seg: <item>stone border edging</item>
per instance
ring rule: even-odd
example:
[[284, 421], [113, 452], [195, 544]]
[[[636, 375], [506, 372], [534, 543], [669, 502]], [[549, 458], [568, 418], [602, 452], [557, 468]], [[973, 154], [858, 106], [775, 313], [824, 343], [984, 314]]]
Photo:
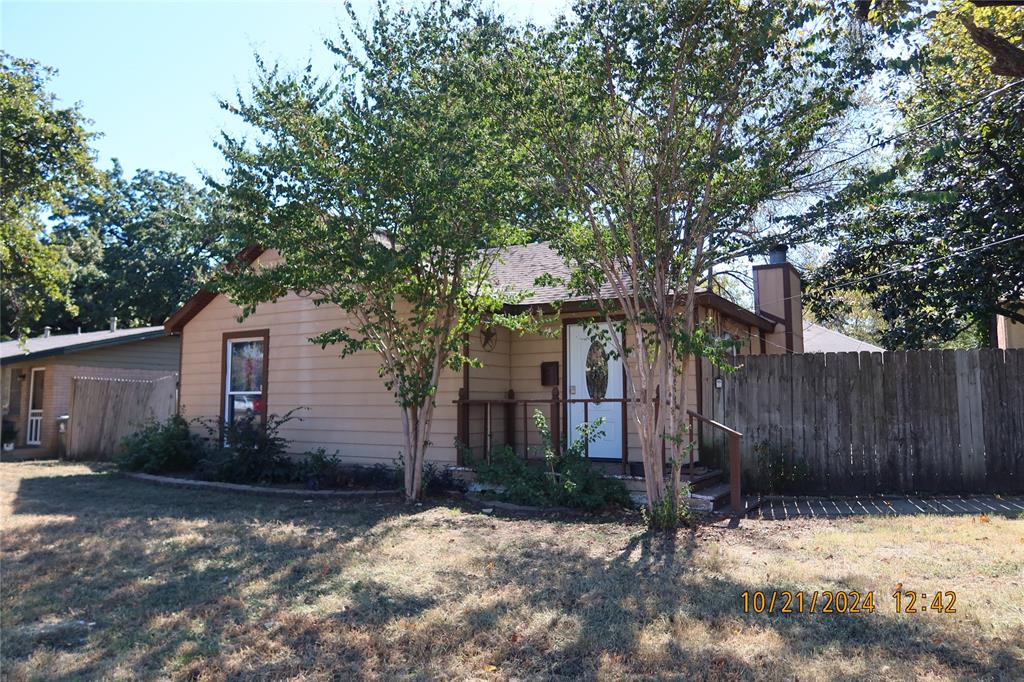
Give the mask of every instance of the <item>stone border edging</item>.
[[300, 498], [356, 499], [399, 496], [402, 490], [310, 490], [272, 487], [178, 478], [141, 473], [124, 473], [124, 477], [165, 486], [259, 495], [266, 495]]

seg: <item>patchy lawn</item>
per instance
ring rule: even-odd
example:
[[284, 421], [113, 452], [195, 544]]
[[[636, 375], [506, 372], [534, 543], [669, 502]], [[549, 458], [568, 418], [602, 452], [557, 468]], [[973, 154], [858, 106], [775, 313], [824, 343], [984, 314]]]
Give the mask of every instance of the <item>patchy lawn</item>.
[[[492, 518], [448, 503], [409, 509], [393, 502], [306, 502], [164, 488], [93, 472], [81, 465], [1, 464], [3, 517], [2, 670], [5, 679], [252, 678], [348, 679], [353, 678], [692, 678], [1019, 678], [1024, 668], [1024, 520], [995, 517], [916, 517], [798, 521], [744, 521], [737, 530], [716, 523], [670, 537], [646, 537], [638, 525], [617, 520], [565, 521]], [[741, 593], [756, 590], [874, 590], [877, 610], [871, 614], [744, 615]], [[891, 594], [898, 585], [921, 592], [956, 591], [956, 613], [895, 614]]]

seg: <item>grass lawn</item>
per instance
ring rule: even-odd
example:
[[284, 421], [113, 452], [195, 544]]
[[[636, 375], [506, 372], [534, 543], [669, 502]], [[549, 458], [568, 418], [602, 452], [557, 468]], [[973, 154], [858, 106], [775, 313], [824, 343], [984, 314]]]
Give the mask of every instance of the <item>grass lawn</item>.
[[[267, 679], [440, 678], [451, 679], [628, 678], [791, 679], [882, 678], [886, 679], [1013, 678], [1024, 676], [1024, 520], [995, 517], [921, 517], [788, 521], [745, 521], [734, 530], [719, 522], [673, 536], [647, 537], [637, 522], [623, 519], [561, 520], [494, 518], [445, 501], [408, 509], [396, 502], [309, 502], [164, 488], [92, 471], [83, 465], [0, 464], [3, 519], [1, 671], [5, 679]], [[749, 590], [874, 590], [877, 611], [863, 614], [743, 614], [741, 594]], [[956, 613], [895, 614], [891, 593], [901, 583], [904, 590], [957, 592]]]

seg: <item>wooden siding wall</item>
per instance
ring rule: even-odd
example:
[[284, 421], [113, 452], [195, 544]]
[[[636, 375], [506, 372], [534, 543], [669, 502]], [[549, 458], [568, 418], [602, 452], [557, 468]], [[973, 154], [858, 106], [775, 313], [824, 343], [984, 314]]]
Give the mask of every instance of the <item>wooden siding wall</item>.
[[141, 341], [119, 344], [112, 346], [51, 357], [51, 364], [84, 366], [95, 368], [105, 367], [162, 370], [173, 372], [178, 372], [180, 349], [180, 338], [176, 336], [165, 336]]
[[[746, 358], [734, 375], [704, 366], [705, 395], [711, 394], [710, 416], [743, 433], [744, 485], [751, 490], [835, 494], [958, 492], [1024, 492], [1024, 350], [978, 350], [780, 355]], [[701, 446], [707, 460], [714, 460], [724, 452], [724, 443], [709, 430], [702, 431]], [[722, 388], [713, 388], [716, 377], [722, 379]]]
[[155, 380], [119, 379], [88, 377], [75, 377], [72, 381], [72, 396], [67, 445], [67, 459], [108, 459], [116, 454], [122, 439], [136, 431], [149, 420], [164, 421], [174, 415], [177, 392], [177, 374], [171, 374]]
[[[224, 296], [218, 296], [185, 326], [182, 336], [181, 412], [188, 418], [218, 419], [223, 377], [221, 364], [223, 333], [269, 328], [268, 412], [279, 415], [295, 408], [304, 408], [295, 414], [303, 420], [289, 422], [280, 433], [291, 441], [292, 454], [299, 454], [322, 446], [330, 453], [337, 452], [346, 462], [391, 465], [405, 448], [401, 412], [378, 374], [379, 358], [373, 351], [363, 351], [342, 359], [336, 347], [323, 349], [308, 340], [317, 333], [345, 325], [344, 313], [332, 306], [316, 307], [307, 299], [291, 293], [276, 302], [258, 306], [255, 313], [239, 324], [237, 319], [241, 310]], [[441, 463], [456, 463], [456, 399], [462, 383], [461, 372], [446, 370], [439, 386], [428, 459]], [[262, 255], [258, 262], [269, 265], [277, 260], [273, 252]]]

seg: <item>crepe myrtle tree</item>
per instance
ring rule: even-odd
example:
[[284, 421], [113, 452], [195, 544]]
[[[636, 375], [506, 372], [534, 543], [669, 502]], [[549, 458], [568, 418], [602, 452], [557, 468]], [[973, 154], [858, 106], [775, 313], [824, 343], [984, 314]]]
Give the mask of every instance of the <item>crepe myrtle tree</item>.
[[[627, 391], [639, 433], [649, 505], [674, 508], [680, 493], [680, 455], [686, 449], [683, 377], [691, 359], [704, 356], [719, 362], [725, 349], [696, 318], [695, 293], [710, 267], [745, 254], [768, 250], [768, 239], [780, 239], [772, 216], [800, 205], [835, 180], [814, 171], [821, 161], [838, 152], [840, 127], [872, 62], [862, 56], [847, 34], [851, 9], [839, 3], [792, 0], [708, 1], [598, 0], [575, 3], [575, 18], [561, 21], [552, 31], [538, 33], [524, 49], [519, 77], [537, 144], [536, 158], [555, 183], [564, 208], [564, 221], [550, 237], [572, 270], [571, 290], [594, 300], [611, 328], [614, 352], [627, 358]], [[661, 443], [673, 468], [669, 490], [665, 490]]]
[[444, 369], [479, 363], [463, 351], [464, 336], [481, 323], [520, 327], [526, 318], [501, 313], [508, 298], [488, 285], [489, 271], [502, 246], [521, 241], [521, 229], [536, 206], [512, 128], [505, 123], [503, 66], [512, 32], [500, 17], [470, 2], [452, 6], [441, 2], [395, 12], [382, 3], [369, 27], [360, 26], [350, 5], [351, 31], [325, 44], [338, 59], [336, 79], [323, 81], [310, 73], [284, 74], [259, 62], [259, 75], [249, 95], [223, 105], [259, 133], [251, 142], [224, 134], [219, 144], [227, 161], [227, 180], [214, 186], [230, 200], [237, 225], [251, 242], [279, 252], [283, 259], [276, 266], [239, 268], [218, 277], [217, 285], [251, 314], [259, 303], [275, 300], [290, 291], [309, 296], [316, 306], [336, 306], [346, 313], [344, 325], [321, 332], [310, 341], [338, 348], [343, 357], [366, 349], [379, 354], [379, 373], [403, 414], [405, 491], [409, 501], [421, 497], [424, 459], [429, 448], [437, 388]]

